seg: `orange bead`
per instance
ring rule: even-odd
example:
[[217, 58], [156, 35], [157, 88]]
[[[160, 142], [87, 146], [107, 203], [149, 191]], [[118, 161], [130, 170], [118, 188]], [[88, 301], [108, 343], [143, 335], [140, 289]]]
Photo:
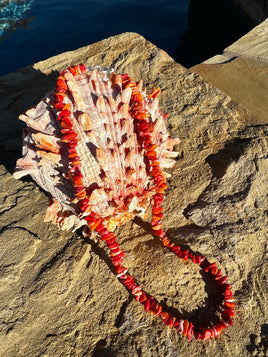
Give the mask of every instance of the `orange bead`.
[[71, 106], [71, 104], [69, 103], [67, 104], [65, 104], [62, 110], [70, 110]]
[[226, 302], [225, 301], [224, 306], [232, 308], [235, 307], [235, 303], [233, 302]]
[[157, 214], [163, 211], [163, 208], [161, 207], [155, 207], [155, 205], [152, 209], [152, 213], [155, 214]]
[[162, 243], [163, 245], [167, 247], [168, 246], [170, 246], [170, 240], [169, 239], [165, 239]]
[[146, 96], [150, 99], [154, 98], [160, 94], [161, 90], [162, 89], [158, 88], [153, 87], [153, 89], [150, 95]]
[[102, 220], [100, 217], [98, 218], [93, 222], [92, 223], [91, 225], [90, 223], [90, 229], [91, 231], [95, 230], [102, 221]]
[[186, 336], [188, 331], [189, 325], [189, 321], [188, 320], [184, 320], [183, 326], [183, 330], [182, 334], [185, 336]]
[[152, 226], [153, 231], [154, 230], [160, 230], [162, 228], [162, 224], [158, 224], [154, 226]]
[[146, 301], [147, 298], [145, 293], [143, 291], [142, 294], [140, 296], [139, 301], [142, 302]]
[[164, 322], [168, 319], [169, 315], [167, 312], [163, 311], [160, 313], [161, 318], [165, 321]]

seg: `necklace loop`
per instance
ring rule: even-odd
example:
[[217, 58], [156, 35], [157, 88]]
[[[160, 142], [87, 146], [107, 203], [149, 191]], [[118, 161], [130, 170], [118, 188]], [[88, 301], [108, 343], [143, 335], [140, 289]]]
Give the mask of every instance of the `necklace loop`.
[[[163, 209], [161, 205], [164, 199], [164, 193], [167, 187], [165, 175], [161, 169], [155, 146], [151, 139], [151, 128], [149, 120], [150, 116], [147, 107], [147, 101], [155, 98], [160, 92], [160, 88], [153, 88], [151, 94], [146, 97], [139, 91], [138, 84], [131, 79], [127, 74], [121, 75], [123, 89], [128, 87], [132, 89], [130, 104], [130, 113], [137, 127], [137, 133], [144, 151], [144, 156], [148, 163], [149, 172], [153, 180], [154, 188], [151, 225], [154, 233], [160, 240], [164, 247], [168, 248], [181, 259], [190, 260], [201, 267], [205, 273], [209, 274], [219, 288], [222, 294], [220, 307], [222, 316], [216, 324], [205, 327], [196, 327], [192, 322], [185, 319], [179, 319], [166, 312], [153, 296], [147, 294], [131, 275], [127, 273], [127, 268], [122, 265], [125, 254], [120, 248], [113, 233], [106, 228], [102, 218], [91, 210], [90, 201], [82, 182], [82, 176], [80, 159], [76, 151], [77, 141], [77, 134], [74, 129], [71, 118], [70, 105], [64, 103], [65, 92], [67, 91], [67, 84], [63, 75], [67, 71], [63, 71], [58, 78], [56, 92], [54, 96], [55, 106], [58, 110], [58, 119], [62, 128], [62, 141], [68, 146], [69, 172], [74, 188], [74, 194], [78, 202], [79, 207], [91, 231], [96, 231], [105, 242], [110, 252], [110, 258], [114, 266], [117, 277], [136, 299], [143, 304], [145, 311], [149, 311], [153, 314], [161, 317], [165, 324], [170, 327], [174, 327], [179, 333], [191, 340], [192, 336], [198, 339], [205, 340], [219, 336], [223, 329], [233, 324], [234, 309], [235, 304], [230, 285], [227, 283], [227, 279], [217, 267], [216, 263], [211, 263], [202, 255], [193, 253], [170, 241], [162, 227]], [[85, 73], [89, 70], [83, 65], [69, 67], [68, 69], [74, 76]]]

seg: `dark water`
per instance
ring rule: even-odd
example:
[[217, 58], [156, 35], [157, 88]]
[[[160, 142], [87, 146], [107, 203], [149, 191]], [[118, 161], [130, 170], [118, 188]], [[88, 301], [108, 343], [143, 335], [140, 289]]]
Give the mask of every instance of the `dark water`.
[[188, 12], [188, 27], [180, 39], [180, 43], [175, 50], [174, 58], [180, 63], [188, 67], [201, 62], [217, 54], [221, 54], [225, 48], [234, 42], [256, 26], [251, 19], [236, 5], [234, 0], [191, 0]]
[[138, 32], [159, 47], [163, 49], [184, 66], [188, 67], [221, 52], [225, 47], [250, 30], [254, 25], [249, 19], [239, 8], [235, 6], [233, 0], [158, 0], [154, 1], [128, 0], [27, 0], [0, 0], [0, 76], [16, 69], [39, 61], [68, 50], [73, 50], [83, 46], [126, 31]]

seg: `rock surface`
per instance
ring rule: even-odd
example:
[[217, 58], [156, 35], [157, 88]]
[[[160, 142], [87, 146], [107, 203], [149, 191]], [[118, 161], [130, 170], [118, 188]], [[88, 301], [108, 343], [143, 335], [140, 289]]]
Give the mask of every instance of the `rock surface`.
[[267, 19], [257, 26], [244, 36], [228, 47], [224, 51], [224, 53], [233, 55], [234, 56], [242, 56], [248, 58], [256, 59], [268, 62], [268, 52], [267, 48], [268, 34], [268, 19]]
[[223, 55], [217, 55], [200, 64], [192, 67], [193, 71], [201, 75], [202, 77], [227, 94], [233, 99], [242, 105], [257, 116], [255, 124], [267, 124], [268, 102], [267, 98], [268, 94], [268, 19], [262, 23], [237, 41], [224, 50]]
[[[267, 354], [267, 215], [268, 165], [267, 124], [196, 74], [175, 63], [167, 54], [137, 34], [125, 33], [83, 48], [57, 56], [2, 77], [0, 82], [1, 134], [1, 194], [0, 236], [1, 242], [0, 258], [1, 286], [0, 291], [1, 311], [0, 356], [11, 357], [16, 356], [123, 356], [246, 356]], [[177, 148], [180, 154], [169, 181], [165, 204], [164, 228], [175, 243], [189, 245], [192, 250], [205, 254], [210, 261], [216, 261], [227, 275], [232, 286], [237, 305], [234, 325], [217, 339], [209, 341], [188, 341], [174, 330], [165, 326], [159, 318], [144, 312], [143, 307], [133, 299], [115, 277], [102, 242], [86, 241], [79, 233], [60, 232], [53, 224], [43, 223], [48, 198], [29, 177], [17, 182], [12, 176], [12, 170], [20, 153], [21, 124], [17, 119], [18, 114], [37, 103], [41, 96], [55, 85], [55, 78], [62, 68], [82, 62], [89, 66], [97, 64], [106, 67], [113, 67], [120, 73], [128, 72], [135, 80], [142, 78], [147, 87], [161, 86], [160, 103], [164, 112], [169, 112], [168, 125], [173, 136], [181, 138], [181, 143]], [[133, 275], [146, 291], [171, 308], [178, 308], [178, 315], [208, 321], [215, 311], [213, 288], [202, 277], [198, 268], [189, 262], [180, 261], [153, 237], [147, 222], [135, 219], [117, 231], [118, 239], [127, 255], [126, 264]]]

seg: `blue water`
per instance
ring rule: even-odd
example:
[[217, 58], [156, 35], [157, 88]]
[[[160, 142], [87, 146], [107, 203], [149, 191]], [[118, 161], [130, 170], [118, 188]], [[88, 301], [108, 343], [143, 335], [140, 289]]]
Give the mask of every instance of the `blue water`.
[[18, 24], [17, 29], [5, 37], [0, 44], [0, 52], [1, 64], [0, 75], [9, 72], [26, 65], [39, 61], [68, 50], [73, 50], [113, 35], [128, 31], [138, 32], [157, 45], [172, 50], [172, 44], [177, 43], [187, 26], [187, 12], [190, 0], [159, 0], [155, 1], [121, 0], [101, 0], [97, 1], [87, 0], [34, 0], [29, 11], [25, 15], [29, 22], [25, 21], [26, 25]]
[[[209, 51], [216, 53], [208, 38], [195, 42], [211, 19], [216, 17], [209, 10], [215, 2], [224, 9], [232, 15], [235, 11], [239, 19], [244, 18], [243, 27], [239, 28], [238, 24], [240, 20], [235, 22], [233, 27], [228, 20], [224, 19], [226, 27], [219, 30], [226, 33], [223, 42], [227, 39], [229, 30], [230, 35], [239, 37], [253, 27], [248, 18], [228, 0], [158, 0], [154, 1], [134, 0], [26, 0], [0, 0], [0, 75], [4, 74], [68, 50], [73, 50], [78, 48], [126, 31], [138, 32], [159, 47], [165, 50], [179, 62], [187, 67], [200, 61], [200, 57], [204, 59], [211, 57]], [[219, 18], [224, 13], [219, 6], [215, 11]], [[196, 13], [196, 21], [190, 21]], [[211, 29], [211, 33], [215, 35], [215, 30]], [[198, 51], [193, 50], [199, 46]], [[201, 3], [205, 5], [200, 8]], [[220, 45], [226, 47], [225, 43]], [[228, 41], [233, 42], [233, 38]]]

